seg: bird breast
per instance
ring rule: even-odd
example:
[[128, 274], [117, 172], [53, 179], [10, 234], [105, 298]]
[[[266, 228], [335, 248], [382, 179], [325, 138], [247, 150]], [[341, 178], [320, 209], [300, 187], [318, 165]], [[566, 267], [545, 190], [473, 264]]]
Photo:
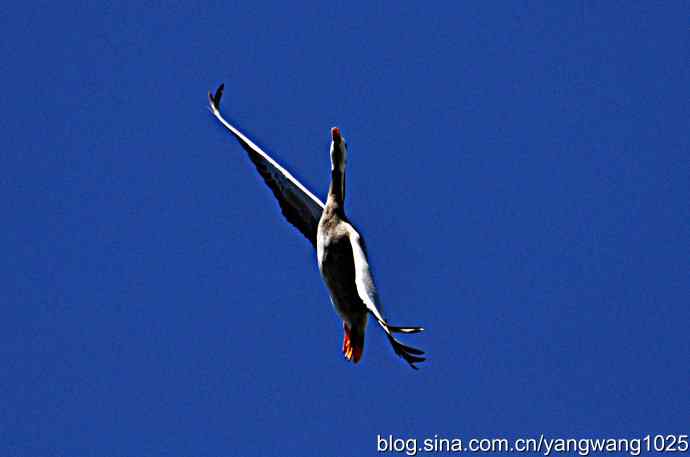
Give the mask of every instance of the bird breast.
[[352, 248], [347, 228], [343, 223], [329, 229], [322, 230], [322, 224], [320, 224], [317, 240], [317, 252], [320, 272], [331, 297], [334, 307], [343, 320], [350, 322], [355, 318], [359, 318], [362, 313], [366, 313], [366, 308], [358, 294], [355, 279], [355, 268]]

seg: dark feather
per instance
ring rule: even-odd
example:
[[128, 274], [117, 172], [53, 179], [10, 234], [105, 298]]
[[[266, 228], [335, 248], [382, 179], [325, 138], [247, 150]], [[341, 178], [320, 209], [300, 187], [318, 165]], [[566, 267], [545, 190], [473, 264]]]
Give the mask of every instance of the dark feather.
[[224, 83], [221, 83], [217, 89], [214, 96], [210, 99], [215, 108], [218, 110], [220, 109], [220, 103], [224, 90]]
[[294, 226], [310, 241], [314, 248], [316, 248], [316, 241], [318, 224], [319, 220], [313, 218], [308, 208], [304, 206], [299, 197], [294, 195], [287, 189], [281, 187], [279, 182], [265, 166], [263, 159], [253, 151], [253, 149], [239, 138], [237, 138], [240, 143], [248, 154], [258, 171], [278, 201], [282, 212], [288, 222]]

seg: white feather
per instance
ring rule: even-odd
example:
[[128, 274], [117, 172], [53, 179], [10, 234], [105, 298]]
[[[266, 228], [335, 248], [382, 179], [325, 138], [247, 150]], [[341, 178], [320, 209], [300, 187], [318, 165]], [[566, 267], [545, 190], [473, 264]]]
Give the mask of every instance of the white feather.
[[358, 294], [371, 314], [375, 317], [378, 322], [385, 331], [390, 334], [390, 332], [382, 315], [378, 308], [378, 296], [365, 251], [362, 245], [361, 236], [354, 228], [350, 226], [349, 238], [351, 243], [353, 253], [355, 269], [355, 281]]

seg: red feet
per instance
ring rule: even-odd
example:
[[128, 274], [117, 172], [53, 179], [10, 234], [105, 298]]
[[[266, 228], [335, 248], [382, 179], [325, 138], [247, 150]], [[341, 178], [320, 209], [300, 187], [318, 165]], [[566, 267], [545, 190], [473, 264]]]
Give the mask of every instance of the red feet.
[[354, 342], [351, 338], [351, 333], [350, 329], [347, 324], [343, 325], [344, 330], [344, 334], [342, 351], [346, 358], [354, 363], [358, 363], [361, 358], [363, 351], [363, 341], [358, 344]]

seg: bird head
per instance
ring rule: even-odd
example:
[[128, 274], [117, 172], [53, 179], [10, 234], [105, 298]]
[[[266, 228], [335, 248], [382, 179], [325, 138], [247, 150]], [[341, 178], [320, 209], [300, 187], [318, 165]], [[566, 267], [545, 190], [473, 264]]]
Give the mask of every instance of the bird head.
[[336, 166], [339, 171], [343, 172], [345, 168], [347, 157], [347, 145], [345, 139], [341, 135], [338, 127], [331, 128], [332, 140], [330, 151], [332, 170], [336, 170]]

